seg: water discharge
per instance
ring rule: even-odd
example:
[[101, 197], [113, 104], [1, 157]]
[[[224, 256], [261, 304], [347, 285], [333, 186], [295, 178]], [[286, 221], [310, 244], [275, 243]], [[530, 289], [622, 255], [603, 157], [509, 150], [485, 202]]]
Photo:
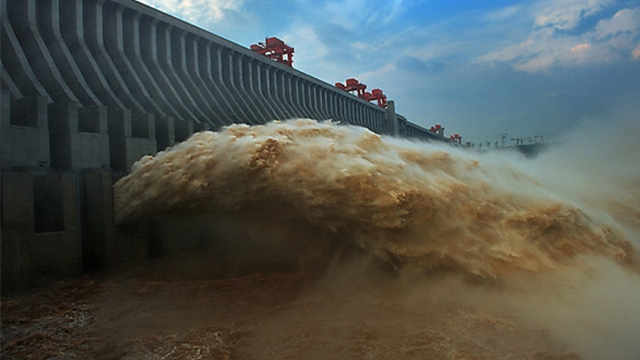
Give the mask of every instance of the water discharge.
[[544, 178], [528, 173], [514, 165], [514, 159], [505, 156], [484, 158], [445, 146], [382, 137], [365, 129], [309, 120], [292, 120], [259, 126], [233, 125], [219, 132], [201, 132], [165, 152], [145, 157], [136, 163], [131, 173], [115, 185], [116, 218], [120, 223], [159, 213], [193, 212], [197, 213], [278, 214], [277, 222], [304, 224], [327, 231], [398, 267], [409, 264], [429, 269], [451, 269], [482, 277], [496, 277], [517, 270], [540, 272], [574, 264], [578, 255], [598, 255], [623, 263], [632, 263], [635, 251], [625, 231], [610, 220], [598, 218], [597, 211], [580, 207], [573, 199], [563, 198]]
[[[593, 133], [588, 127], [533, 160], [510, 153], [479, 154], [447, 146], [380, 136], [362, 128], [301, 119], [256, 126], [233, 125], [216, 132], [201, 132], [168, 150], [139, 160], [130, 174], [115, 184], [115, 210], [117, 223], [135, 222], [150, 216], [176, 216], [211, 221], [212, 228], [229, 227], [243, 230], [259, 241], [277, 237], [289, 242], [289, 251], [331, 256], [315, 249], [324, 241], [355, 247], [363, 259], [340, 265], [329, 265], [316, 288], [251, 329], [255, 340], [240, 343], [241, 352], [258, 358], [269, 349], [273, 355], [312, 358], [425, 358], [638, 359], [640, 348], [636, 335], [640, 327], [640, 280], [637, 253], [640, 236], [640, 154], [633, 134], [640, 134], [638, 121], [621, 122], [618, 133], [594, 146]], [[357, 265], [371, 260], [384, 268]], [[358, 350], [345, 355], [344, 349]]]

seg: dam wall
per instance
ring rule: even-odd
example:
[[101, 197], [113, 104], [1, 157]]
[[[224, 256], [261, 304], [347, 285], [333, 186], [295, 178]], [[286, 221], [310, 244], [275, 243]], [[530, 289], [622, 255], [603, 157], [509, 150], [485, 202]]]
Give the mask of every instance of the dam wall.
[[153, 154], [188, 138], [194, 131], [215, 130], [234, 123], [263, 124], [275, 119], [304, 118], [333, 121], [365, 127], [376, 133], [430, 140], [445, 140], [396, 114], [394, 101], [382, 108], [295, 69], [273, 61], [246, 48], [133, 0], [0, 0], [0, 239], [2, 243], [2, 292], [30, 288], [44, 281], [149, 257], [158, 247], [150, 243], [149, 223], [117, 229], [113, 224], [111, 187], [115, 179], [127, 173], [133, 163], [143, 155]]
[[330, 119], [343, 123], [366, 127], [377, 133], [411, 137], [438, 138], [426, 130], [395, 115], [394, 107], [382, 108], [315, 78], [192, 25], [132, 0], [0, 0], [2, 27], [0, 77], [2, 85], [2, 123], [0, 161], [1, 167], [50, 167], [62, 170], [104, 168], [125, 171], [142, 155], [156, 152], [185, 139], [195, 131], [218, 128], [234, 123], [262, 124], [272, 120], [302, 117], [320, 120]]

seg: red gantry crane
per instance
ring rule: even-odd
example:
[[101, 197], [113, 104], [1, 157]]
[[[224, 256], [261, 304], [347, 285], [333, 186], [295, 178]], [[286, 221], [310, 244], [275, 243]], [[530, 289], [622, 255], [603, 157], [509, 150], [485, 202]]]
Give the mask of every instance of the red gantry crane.
[[294, 48], [287, 45], [281, 40], [275, 37], [266, 38], [265, 43], [252, 44], [249, 48], [253, 51], [261, 54], [270, 58], [275, 61], [292, 67], [293, 61]]
[[355, 91], [355, 95], [363, 99], [368, 102], [371, 101], [377, 101], [378, 105], [384, 109], [387, 105], [387, 98], [381, 89], [373, 89], [370, 93], [366, 91], [367, 85], [360, 83], [357, 79], [353, 78], [346, 79], [346, 85], [339, 82], [335, 83], [335, 86], [340, 89], [351, 93]]

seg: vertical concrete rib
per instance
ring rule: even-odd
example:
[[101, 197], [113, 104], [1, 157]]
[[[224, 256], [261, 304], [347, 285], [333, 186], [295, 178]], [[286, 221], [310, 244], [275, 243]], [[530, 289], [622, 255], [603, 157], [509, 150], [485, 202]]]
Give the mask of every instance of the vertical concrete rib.
[[316, 93], [319, 111], [320, 111], [322, 115], [324, 120], [331, 118], [327, 111], [325, 97], [325, 91], [326, 91], [323, 87], [319, 86], [317, 86], [317, 93]]
[[323, 108], [323, 110], [326, 115], [328, 119], [333, 119], [333, 115], [331, 114], [329, 102], [329, 91], [323, 87], [321, 87], [321, 97]]
[[213, 78], [213, 83], [216, 84], [221, 94], [232, 106], [234, 114], [238, 117], [238, 123], [247, 123], [249, 120], [249, 116], [241, 101], [227, 86], [224, 74], [222, 59], [222, 51], [220, 45], [211, 42], [207, 48], [207, 54], [208, 68]]
[[373, 128], [370, 117], [370, 110], [369, 106], [367, 106], [363, 108], [364, 112], [364, 115], [367, 128], [371, 129]]
[[201, 73], [204, 78], [204, 83], [212, 93], [224, 106], [229, 122], [225, 125], [228, 125], [234, 122], [244, 122], [246, 118], [243, 112], [239, 112], [234, 109], [239, 106], [237, 106], [233, 99], [229, 99], [229, 94], [219, 82], [220, 79], [217, 72], [214, 72], [214, 55], [212, 51], [213, 42], [207, 41], [201, 44], [200, 59]]
[[174, 72], [178, 75], [178, 79], [182, 85], [180, 86], [186, 95], [190, 98], [190, 102], [197, 108], [200, 109], [200, 113], [205, 117], [202, 122], [217, 126], [218, 120], [213, 120], [216, 116], [216, 112], [211, 105], [211, 100], [207, 101], [199, 88], [195, 85], [187, 66], [187, 60], [186, 39], [187, 33], [178, 29], [169, 27], [166, 34], [171, 38], [170, 42], [172, 50], [172, 54], [171, 58], [173, 67], [177, 70]]
[[319, 116], [315, 111], [312, 104], [311, 97], [311, 92], [309, 84], [304, 80], [300, 79], [301, 95], [301, 99], [303, 103], [309, 112], [309, 118], [319, 120]]
[[176, 71], [177, 65], [174, 61], [174, 49], [173, 44], [176, 43], [172, 35], [172, 26], [154, 19], [151, 22], [152, 33], [154, 28], [157, 32], [158, 48], [158, 52], [160, 63], [172, 84], [171, 88], [176, 100], [184, 107], [191, 110], [195, 116], [194, 121], [197, 123], [206, 122], [207, 116], [203, 110], [198, 105], [191, 94], [186, 88], [182, 80]]
[[336, 95], [334, 92], [330, 92], [329, 95], [329, 102], [330, 112], [334, 120], [339, 121], [340, 119], [338, 112], [337, 114], [336, 101]]
[[161, 40], [158, 37], [157, 20], [149, 19], [142, 17], [134, 16], [133, 20], [138, 22], [140, 33], [140, 41], [142, 53], [144, 61], [158, 85], [158, 89], [162, 94], [162, 98], [165, 99], [172, 109], [175, 109], [177, 116], [184, 123], [189, 123], [197, 119], [194, 113], [188, 108], [184, 104], [167, 76], [165, 71], [161, 63], [161, 57], [167, 55], [159, 48]]
[[310, 118], [314, 118], [313, 113], [308, 105], [306, 101], [305, 90], [305, 88], [303, 80], [298, 77], [295, 78], [296, 96], [296, 100], [301, 106], [305, 112], [305, 117]]
[[[141, 54], [139, 24], [137, 17], [125, 16], [123, 7], [117, 6], [106, 6], [102, 1], [97, 4], [97, 18], [102, 18], [103, 30], [99, 28], [98, 45], [104, 53], [104, 60], [115, 65], [114, 75], [121, 77], [124, 82], [123, 90], [128, 89], [131, 94], [136, 94], [136, 98], [144, 103], [147, 108], [152, 110], [161, 117], [172, 116], [180, 117], [179, 113], [173, 109], [164, 97], [153, 77], [146, 67]], [[126, 32], [127, 38], [123, 37]]]
[[336, 95], [336, 110], [339, 118], [341, 122], [345, 122], [346, 121], [345, 118], [343, 102], [343, 96], [341, 95]]
[[350, 98], [349, 100], [346, 96], [343, 96], [342, 101], [343, 101], [344, 121], [349, 124], [351, 123], [350, 110], [349, 106], [350, 102]]
[[7, 0], [0, 0], [0, 45], [0, 58], [6, 72], [6, 76], [12, 80], [23, 95], [28, 96], [37, 96], [46, 98], [49, 103], [52, 100], [47, 91], [36, 76], [29, 62], [8, 18]]
[[215, 124], [214, 131], [227, 124], [232, 123], [230, 111], [223, 106], [219, 97], [213, 94], [206, 84], [206, 78], [201, 71], [202, 66], [201, 62], [202, 56], [200, 42], [199, 38], [194, 36], [189, 36], [186, 44], [187, 50], [186, 56], [188, 69], [192, 74], [192, 79], [195, 85], [211, 103], [211, 107], [214, 109], [215, 113], [213, 120]]
[[350, 117], [351, 123], [355, 125], [359, 125], [358, 119], [357, 116], [357, 104], [355, 100], [351, 99], [350, 99], [349, 103], [350, 109]]
[[314, 110], [319, 115], [318, 119], [321, 120], [326, 120], [326, 117], [321, 110], [321, 108], [319, 98], [319, 88], [315, 85], [311, 84], [311, 98]]
[[325, 90], [325, 95], [324, 95], [326, 107], [327, 109], [327, 113], [332, 120], [337, 120], [336, 116], [332, 110], [331, 107], [331, 95], [333, 95], [333, 92], [328, 90]]
[[283, 92], [282, 93], [285, 102], [290, 105], [293, 111], [293, 116], [297, 118], [302, 117], [303, 113], [298, 103], [294, 102], [292, 92], [293, 94], [293, 88], [291, 78], [292, 80], [292, 75], [287, 72], [281, 72], [281, 80]]
[[223, 50], [221, 46], [216, 49], [221, 68], [221, 72], [223, 77], [223, 81], [227, 84], [232, 93], [237, 99], [241, 106], [248, 116], [245, 121], [250, 124], [258, 124], [259, 118], [255, 113], [253, 109], [249, 106], [248, 99], [241, 93], [236, 85], [236, 75], [234, 71], [233, 57], [230, 50]]
[[322, 107], [323, 111], [328, 119], [333, 119], [333, 117], [331, 113], [328, 101], [328, 89], [327, 91], [324, 87], [320, 88], [321, 96]]
[[237, 79], [236, 83], [240, 92], [242, 95], [250, 105], [256, 115], [256, 124], [262, 124], [269, 120], [269, 115], [261, 105], [256, 97], [255, 97], [253, 92], [248, 91], [249, 87], [246, 84], [246, 78], [247, 70], [245, 66], [244, 67], [243, 55], [234, 52], [229, 55], [231, 55], [230, 60], [234, 65], [234, 69], [233, 73], [235, 78]]
[[[22, 93], [6, 70], [1, 60], [0, 61], [0, 86], [4, 92], [5, 87], [10, 96], [14, 99], [19, 99], [23, 97]], [[0, 94], [0, 96], [4, 96], [4, 94]]]
[[305, 82], [305, 87], [306, 91], [305, 98], [309, 106], [312, 111], [314, 119], [318, 120], [322, 120], [322, 116], [319, 112], [316, 105], [315, 91], [315, 87], [312, 84]]
[[299, 118], [304, 117], [304, 112], [299, 103], [294, 100], [294, 94], [295, 90], [294, 85], [294, 80], [291, 74], [284, 73], [283, 76], [286, 80], [286, 86], [285, 84], [286, 92], [286, 98], [288, 102], [294, 106], [296, 116]]
[[313, 118], [317, 120], [323, 120], [322, 116], [318, 110], [316, 105], [315, 88], [311, 83], [304, 81], [305, 95], [305, 100], [312, 112]]
[[101, 106], [102, 102], [95, 94], [88, 84], [68, 46], [61, 32], [62, 21], [60, 4], [59, 0], [26, 0], [27, 4], [34, 7], [37, 15], [37, 22], [41, 29], [41, 34], [44, 41], [63, 78], [63, 79], [83, 105]]
[[[104, 0], [95, 0], [94, 2], [85, 2], [84, 10], [85, 40], [89, 48], [92, 53], [97, 65], [101, 70], [114, 93], [119, 94], [122, 102], [128, 107], [140, 112], [149, 111], [138, 101], [138, 97], [134, 97], [126, 83], [107, 52], [104, 43], [103, 29], [104, 29], [102, 12]], [[164, 116], [164, 113], [159, 109], [155, 109], [158, 115]], [[150, 111], [154, 111], [153, 106], [149, 106]], [[145, 97], [141, 93], [140, 96]]]
[[359, 103], [360, 107], [360, 112], [363, 125], [363, 126], [368, 128], [369, 126], [367, 115], [367, 112], [368, 106], [364, 105], [361, 103]]
[[30, 0], [28, 1], [12, 1], [12, 6], [8, 7], [8, 17], [16, 36], [24, 51], [28, 55], [26, 59], [38, 75], [39, 80], [54, 101], [67, 101], [80, 102], [69, 86], [65, 82], [42, 37], [37, 26], [35, 2]]
[[272, 80], [270, 74], [270, 66], [266, 65], [258, 64], [258, 70], [261, 86], [262, 91], [265, 97], [274, 108], [276, 111], [279, 120], [283, 120], [287, 118], [286, 111], [282, 107], [282, 106], [276, 99], [273, 95], [272, 88]]
[[280, 70], [274, 68], [273, 72], [273, 82], [275, 94], [277, 99], [281, 103], [287, 114], [287, 118], [293, 118], [297, 117], [293, 105], [287, 100], [285, 90], [285, 84], [284, 79]]
[[356, 116], [356, 109], [355, 102], [353, 99], [349, 99], [349, 122], [354, 125], [359, 125], [358, 122], [358, 120]]
[[301, 116], [305, 118], [310, 118], [310, 113], [302, 101], [301, 96], [301, 92], [300, 79], [296, 76], [292, 76], [292, 92], [293, 102], [297, 104], [301, 111]]
[[324, 110], [322, 94], [323, 93], [323, 89], [322, 88], [318, 86], [314, 86], [314, 96], [316, 107], [318, 111], [321, 115], [322, 116], [322, 120], [326, 120], [328, 118]]
[[261, 83], [260, 70], [256, 61], [252, 59], [247, 59], [245, 66], [247, 73], [245, 80], [247, 82], [250, 92], [253, 93], [255, 98], [257, 98], [264, 110], [268, 115], [268, 120], [274, 120], [279, 118], [274, 107], [264, 96]]
[[292, 117], [289, 111], [278, 96], [277, 89], [275, 74], [271, 66], [265, 65], [265, 79], [266, 91], [268, 95], [272, 102], [277, 105], [280, 110], [282, 114], [281, 121]]
[[379, 132], [378, 126], [379, 128], [377, 117], [378, 111], [379, 110], [375, 109], [373, 111], [372, 109], [371, 119], [373, 125], [373, 129], [376, 133], [380, 133]]
[[[65, 41], [79, 68], [82, 72], [87, 83], [102, 103], [111, 105], [123, 110], [126, 108], [122, 101], [116, 96], [86, 44], [84, 29], [84, 20], [85, 15], [83, 9], [85, 1], [81, 0], [65, 0], [61, 5], [62, 31], [62, 37]], [[135, 110], [142, 111], [141, 107]]]

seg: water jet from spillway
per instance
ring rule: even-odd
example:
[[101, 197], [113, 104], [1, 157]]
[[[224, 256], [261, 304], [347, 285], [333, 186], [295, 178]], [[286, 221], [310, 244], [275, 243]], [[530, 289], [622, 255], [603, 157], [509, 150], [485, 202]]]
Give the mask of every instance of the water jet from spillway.
[[[447, 269], [482, 277], [497, 278], [514, 271], [539, 272], [572, 265], [583, 255], [605, 257], [621, 263], [632, 263], [634, 249], [624, 231], [613, 223], [598, 218], [591, 209], [582, 208], [572, 199], [567, 199], [542, 179], [511, 166], [512, 158], [494, 158], [475, 155], [441, 145], [416, 142], [381, 136], [362, 128], [303, 119], [298, 119], [255, 126], [233, 125], [216, 132], [201, 132], [163, 152], [143, 158], [135, 164], [130, 174], [115, 184], [115, 213], [117, 223], [133, 222], [140, 218], [161, 214], [218, 214], [222, 216], [248, 216], [253, 221], [269, 221], [270, 228], [307, 227], [310, 240], [318, 230], [333, 235], [334, 241], [348, 242], [397, 267], [409, 265], [426, 269]], [[295, 241], [299, 241], [305, 231], [296, 231]]]

